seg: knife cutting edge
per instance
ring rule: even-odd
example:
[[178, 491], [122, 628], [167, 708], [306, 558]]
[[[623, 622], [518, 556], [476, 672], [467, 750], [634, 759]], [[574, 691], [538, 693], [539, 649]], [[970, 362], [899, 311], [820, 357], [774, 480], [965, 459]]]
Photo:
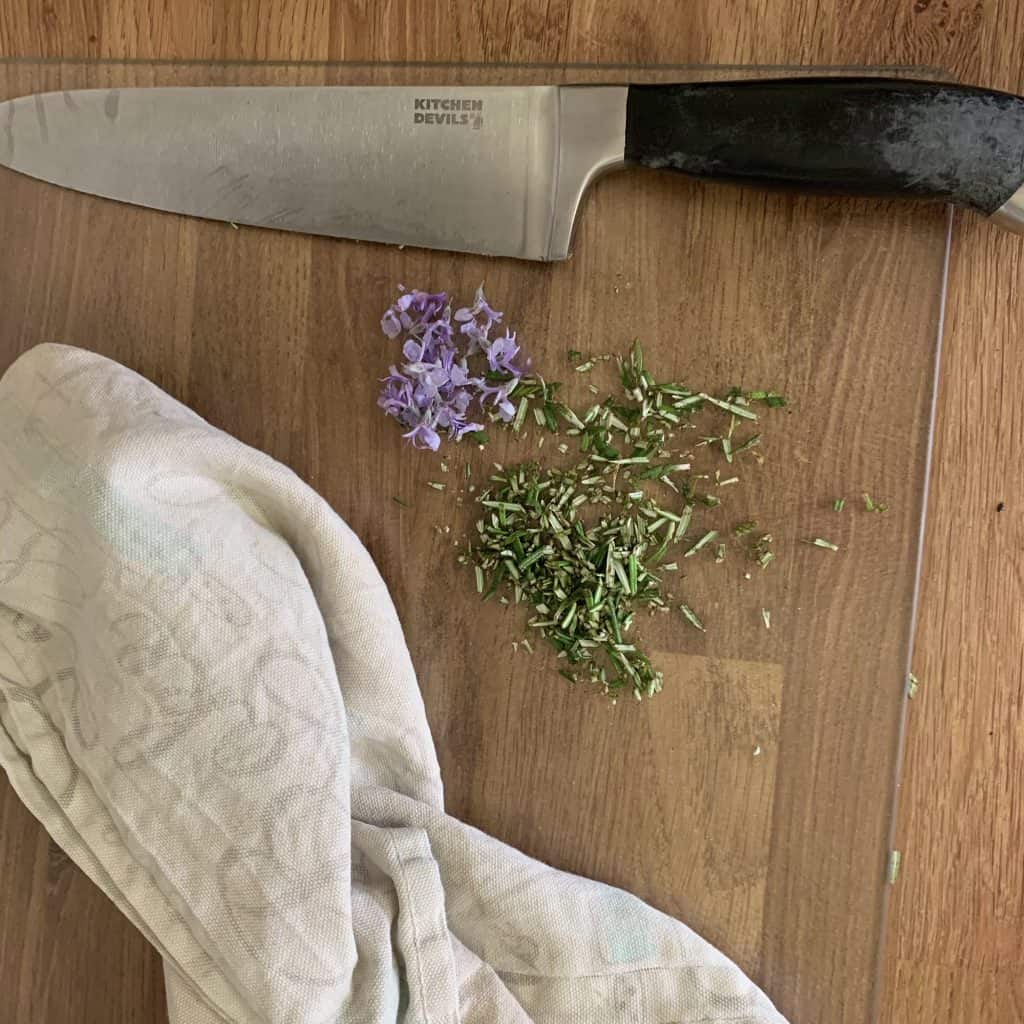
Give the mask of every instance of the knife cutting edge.
[[1011, 231], [1024, 232], [1024, 99], [1010, 94], [951, 84], [894, 79], [838, 77], [656, 85], [478, 87], [236, 87], [85, 90], [24, 96], [0, 103], [0, 165], [60, 186], [155, 209], [243, 224], [346, 238], [540, 260], [566, 259], [584, 195], [597, 176], [631, 165], [680, 172], [692, 177], [806, 192], [942, 201], [973, 209]]

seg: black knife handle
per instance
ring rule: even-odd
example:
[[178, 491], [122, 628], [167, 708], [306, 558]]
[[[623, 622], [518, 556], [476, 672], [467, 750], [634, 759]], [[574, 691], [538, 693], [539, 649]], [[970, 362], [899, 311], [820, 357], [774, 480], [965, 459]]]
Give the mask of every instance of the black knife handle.
[[627, 162], [678, 171], [695, 177], [808, 192], [868, 196], [912, 197], [949, 202], [988, 214], [996, 212], [1024, 182], [1024, 99], [1010, 94], [950, 84], [893, 79], [837, 77], [661, 85], [632, 85], [628, 88], [625, 153]]

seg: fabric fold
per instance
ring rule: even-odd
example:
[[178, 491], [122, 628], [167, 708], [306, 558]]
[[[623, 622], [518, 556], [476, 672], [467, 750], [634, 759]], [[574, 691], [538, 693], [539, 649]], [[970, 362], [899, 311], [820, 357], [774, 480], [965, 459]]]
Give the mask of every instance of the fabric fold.
[[23, 355], [0, 380], [0, 760], [19, 796], [65, 850], [157, 948], [164, 960], [171, 1024], [387, 1024], [592, 1024], [596, 1022], [785, 1024], [766, 997], [727, 959], [681, 924], [622, 891], [542, 865], [446, 814], [439, 769], [411, 659], [387, 589], [362, 543], [326, 503], [288, 469], [216, 429], [138, 375], [92, 352], [48, 344]]

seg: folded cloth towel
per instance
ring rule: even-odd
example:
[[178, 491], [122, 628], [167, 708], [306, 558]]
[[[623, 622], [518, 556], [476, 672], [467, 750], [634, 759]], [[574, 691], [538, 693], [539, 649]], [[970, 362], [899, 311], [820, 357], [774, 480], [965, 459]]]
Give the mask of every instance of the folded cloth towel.
[[288, 469], [217, 430], [135, 373], [90, 352], [48, 344], [21, 357], [0, 381], [0, 760], [19, 796], [72, 858], [158, 949], [163, 958], [172, 1023], [265, 1022], [272, 1024], [508, 1024], [695, 1023], [785, 1024], [770, 1002], [735, 965], [684, 926], [620, 890], [549, 868], [445, 814], [438, 766], [410, 656], [389, 594], [368, 553], [342, 520]]

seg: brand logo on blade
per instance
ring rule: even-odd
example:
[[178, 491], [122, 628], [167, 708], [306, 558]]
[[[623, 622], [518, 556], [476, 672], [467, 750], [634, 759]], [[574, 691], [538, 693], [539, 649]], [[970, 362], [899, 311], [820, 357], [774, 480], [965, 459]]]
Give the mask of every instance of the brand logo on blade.
[[459, 126], [479, 129], [483, 127], [483, 101], [475, 99], [415, 98], [413, 124], [441, 126]]

